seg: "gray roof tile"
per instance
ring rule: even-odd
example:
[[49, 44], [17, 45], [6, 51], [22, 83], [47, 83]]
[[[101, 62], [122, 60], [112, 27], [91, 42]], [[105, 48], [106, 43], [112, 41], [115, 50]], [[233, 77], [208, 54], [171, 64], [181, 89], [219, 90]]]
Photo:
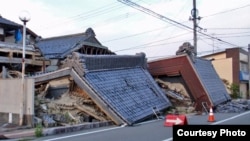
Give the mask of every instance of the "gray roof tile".
[[118, 55], [106, 55], [101, 56], [97, 55], [82, 55], [78, 53], [79, 60], [82, 64], [82, 66], [86, 71], [84, 76], [85, 78], [91, 86], [97, 93], [110, 107], [112, 109], [128, 123], [133, 124], [142, 120], [149, 116], [154, 114], [152, 110], [153, 107], [157, 107], [160, 111], [167, 108], [172, 105], [170, 102], [149, 73], [145, 68], [145, 55], [143, 54], [134, 56]]
[[39, 41], [36, 45], [37, 45], [43, 54], [46, 58], [60, 58], [60, 55], [69, 49], [82, 40], [83, 40], [87, 37], [82, 34], [78, 34], [80, 35], [70, 36], [65, 36], [54, 38], [50, 38]]
[[94, 31], [90, 28], [88, 28], [85, 33], [76, 34], [63, 36], [48, 38], [40, 40], [36, 45], [41, 51], [45, 58], [61, 58], [65, 57], [62, 55], [66, 53], [70, 54], [71, 49], [74, 49], [78, 45], [83, 42], [90, 43], [99, 47], [103, 47], [102, 46], [99, 41], [95, 38], [95, 34]]
[[199, 77], [207, 91], [211, 100], [215, 106], [222, 103], [227, 101], [231, 99], [227, 91], [226, 90], [225, 85], [224, 85], [222, 80], [219, 77], [211, 62], [211, 61], [200, 58], [197, 58], [195, 63], [194, 65]]
[[19, 28], [23, 26], [7, 19], [2, 17], [1, 15], [0, 18], [0, 25], [3, 24], [1, 25], [11, 26], [17, 28]]
[[134, 123], [148, 116], [153, 114], [152, 107], [157, 107], [160, 109], [165, 109], [171, 105], [169, 101], [165, 97], [163, 93], [151, 78], [147, 72], [141, 68], [133, 68], [129, 69], [113, 70], [108, 71], [92, 72], [86, 74], [85, 77], [91, 85], [98, 93], [99, 96], [103, 98], [103, 100], [107, 102], [109, 106], [113, 109], [120, 115], [129, 123]]

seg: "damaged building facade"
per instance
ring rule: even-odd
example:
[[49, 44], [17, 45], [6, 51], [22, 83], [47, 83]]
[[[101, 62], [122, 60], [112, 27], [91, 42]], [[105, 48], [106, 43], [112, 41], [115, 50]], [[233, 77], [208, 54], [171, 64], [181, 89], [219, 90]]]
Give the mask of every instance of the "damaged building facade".
[[[65, 60], [63, 68], [56, 71], [35, 76], [33, 76], [36, 82], [41, 84], [54, 77], [53, 79], [60, 78], [63, 76], [72, 81], [71, 82], [71, 90], [67, 93], [62, 93], [53, 98], [55, 102], [60, 101], [66, 97], [72, 100], [65, 100], [64, 107], [72, 107], [71, 112], [75, 109], [80, 109], [89, 115], [97, 121], [110, 120], [114, 121], [115, 124], [119, 125], [123, 124], [132, 125], [151, 117], [154, 116], [154, 112], [153, 108], [156, 107], [160, 110], [164, 110], [171, 106], [171, 104], [164, 94], [157, 85], [145, 68], [146, 63], [144, 54], [139, 54], [126, 56], [112, 55], [88, 55], [77, 53], [76, 52]], [[81, 100], [74, 101], [75, 98], [71, 99], [74, 95], [78, 95], [78, 97], [82, 95]], [[76, 113], [69, 113], [77, 118]], [[106, 118], [99, 119], [101, 114]], [[43, 90], [47, 90], [45, 86]], [[89, 104], [84, 102], [89, 101]], [[53, 112], [49, 114], [53, 115]], [[67, 108], [65, 108], [66, 112]]]
[[222, 82], [215, 71], [210, 61], [203, 59], [194, 57], [192, 45], [184, 43], [177, 52], [176, 56], [148, 62], [145, 53], [138, 53], [134, 55], [117, 55], [99, 42], [93, 29], [89, 28], [83, 33], [47, 38], [41, 38], [28, 29], [27, 32], [29, 41], [26, 46], [25, 71], [25, 88], [22, 90], [21, 83], [22, 43], [18, 37], [21, 26], [0, 16], [0, 29], [1, 33], [0, 40], [0, 63], [1, 67], [0, 92], [0, 104], [4, 104], [0, 109], [1, 121], [17, 123], [20, 119], [20, 104], [24, 104], [24, 119], [25, 124], [33, 125], [41, 122], [46, 127], [60, 126], [93, 122], [106, 122], [117, 125], [133, 125], [140, 122], [157, 117], [156, 112], [165, 111], [175, 106], [168, 98], [173, 98], [182, 102], [187, 99], [190, 106], [194, 107], [196, 111], [202, 111], [210, 106], [214, 107], [220, 104], [231, 100]]
[[219, 77], [212, 64], [211, 61], [204, 59], [196, 57], [194, 55], [192, 47], [189, 43], [185, 43], [179, 48], [180, 49], [176, 52], [177, 56], [156, 60], [148, 62], [149, 67], [149, 71], [163, 89], [167, 89], [170, 90], [165, 92], [171, 96], [175, 96], [175, 99], [179, 100], [183, 100], [187, 97], [191, 99], [192, 104], [188, 105], [194, 107], [198, 111], [207, 111], [211, 107], [215, 107], [220, 104], [232, 100], [228, 93], [222, 81]]
[[[155, 108], [159, 111], [169, 108], [172, 104], [158, 86], [146, 68], [147, 64], [145, 53], [140, 53], [133, 55], [117, 55], [104, 46], [95, 38], [95, 32], [89, 27], [84, 33], [48, 38], [44, 39], [38, 36], [34, 36], [27, 46], [27, 51], [25, 71], [25, 82], [24, 97], [25, 101], [22, 101], [19, 93], [21, 93], [21, 83], [20, 76], [16, 77], [9, 75], [14, 71], [20, 75], [22, 59], [21, 57], [22, 53], [21, 43], [14, 40], [16, 30], [22, 28], [20, 25], [1, 17], [1, 25], [4, 29], [4, 33], [10, 32], [12, 36], [4, 34], [4, 40], [0, 41], [1, 49], [6, 52], [1, 54], [1, 61], [6, 60], [2, 65], [0, 82], [5, 89], [1, 88], [1, 103], [8, 104], [3, 107], [10, 107], [14, 110], [8, 111], [0, 109], [1, 116], [5, 122], [12, 122], [18, 124], [21, 114], [19, 114], [20, 106], [24, 102], [25, 109], [23, 114], [25, 124], [32, 124], [42, 122], [46, 127], [76, 124], [97, 121], [110, 121], [116, 125], [124, 124], [131, 125], [146, 120], [155, 116]], [[9, 90], [7, 86], [13, 82], [8, 82], [8, 80], [16, 81], [17, 89]], [[11, 97], [12, 103], [6, 103], [6, 96], [7, 92]], [[13, 58], [9, 51], [17, 50], [18, 58], [16, 54]], [[12, 44], [7, 38], [13, 38]], [[15, 96], [19, 99], [13, 100]]]
[[[21, 75], [17, 72], [21, 72], [22, 68], [22, 47], [23, 49], [22, 42], [22, 32], [21, 34], [22, 25], [20, 25], [11, 21], [0, 16], [0, 68], [2, 76], [3, 77], [7, 77], [5, 76], [12, 77], [12, 76], [17, 77]], [[26, 67], [27, 71], [26, 69], [27, 74], [35, 72], [41, 71], [46, 67], [44, 66], [49, 65], [49, 61], [44, 59], [43, 55], [41, 53], [38, 48], [34, 45], [39, 36], [35, 34], [35, 33], [28, 29], [27, 30], [27, 37], [25, 58]], [[5, 69], [10, 69], [9, 74], [7, 74], [3, 75], [3, 73], [7, 73], [8, 72], [2, 70]]]

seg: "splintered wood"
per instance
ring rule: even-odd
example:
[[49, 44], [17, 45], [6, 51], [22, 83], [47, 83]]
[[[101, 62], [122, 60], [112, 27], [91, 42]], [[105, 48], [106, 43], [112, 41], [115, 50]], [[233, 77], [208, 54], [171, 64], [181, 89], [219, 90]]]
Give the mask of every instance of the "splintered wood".
[[[74, 83], [72, 89], [62, 94], [59, 98], [55, 99], [50, 99], [46, 97], [46, 95], [52, 84], [54, 86], [53, 89], [55, 89], [55, 86], [61, 84], [58, 82], [67, 82], [65, 81], [59, 80], [61, 81], [56, 81], [45, 84], [43, 84], [36, 88], [35, 115], [38, 118], [42, 119], [42, 122], [47, 124], [45, 125], [58, 125], [77, 124], [85, 122], [102, 121], [108, 121], [110, 120], [91, 99], [85, 91], [81, 89], [76, 85]], [[58, 124], [49, 124], [47, 119], [52, 119]], [[47, 118], [42, 118], [46, 115]], [[68, 84], [68, 85], [72, 85], [72, 84]]]
[[169, 99], [173, 105], [175, 110], [174, 112], [183, 113], [187, 113], [194, 112], [194, 109], [192, 101], [184, 86], [180, 83], [173, 83], [162, 80], [158, 78], [155, 78], [155, 80], [165, 93], [166, 95]]

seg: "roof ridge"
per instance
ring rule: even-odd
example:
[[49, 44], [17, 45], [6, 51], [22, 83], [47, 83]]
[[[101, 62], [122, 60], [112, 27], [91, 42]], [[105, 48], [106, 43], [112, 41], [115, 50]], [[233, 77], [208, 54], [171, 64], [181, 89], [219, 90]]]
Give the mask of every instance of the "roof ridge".
[[54, 36], [46, 38], [41, 39], [43, 40], [47, 40], [59, 38], [63, 38], [73, 36], [77, 36], [84, 35], [87, 33], [82, 32], [84, 33], [81, 33], [69, 34]]

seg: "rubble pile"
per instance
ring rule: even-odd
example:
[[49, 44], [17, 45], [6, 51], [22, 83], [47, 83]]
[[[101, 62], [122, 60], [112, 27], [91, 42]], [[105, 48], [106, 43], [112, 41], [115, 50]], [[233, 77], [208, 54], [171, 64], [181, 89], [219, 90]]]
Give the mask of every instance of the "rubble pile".
[[54, 98], [50, 98], [46, 97], [47, 93], [48, 95], [49, 85], [39, 85], [41, 86], [36, 89], [35, 104], [35, 124], [37, 124], [41, 123], [44, 127], [48, 127], [63, 126], [70, 125], [79, 124], [87, 122], [102, 121], [106, 121], [110, 120], [94, 103], [80, 88], [76, 87], [72, 90], [68, 91], [64, 93], [59, 97]]
[[[173, 83], [167, 82], [157, 78], [158, 79], [155, 79], [158, 84], [162, 89], [173, 105], [173, 113], [177, 112], [180, 113], [192, 113], [196, 112], [191, 99], [188, 95], [183, 86], [181, 86], [180, 82], [178, 85]], [[220, 104], [215, 107], [215, 111], [213, 112], [222, 113], [240, 113], [250, 109], [250, 100], [242, 99], [233, 99], [230, 101], [228, 101], [225, 103]]]
[[190, 113], [195, 112], [195, 108], [193, 107], [193, 103], [191, 99], [187, 93], [187, 92], [184, 87], [181, 83], [172, 83], [165, 81], [162, 80], [158, 78], [155, 79], [155, 80], [164, 92], [171, 102], [173, 106], [172, 113]]
[[215, 107], [215, 112], [220, 113], [240, 113], [245, 111], [250, 110], [250, 100], [242, 99], [233, 99], [233, 100], [223, 104], [221, 104]]

